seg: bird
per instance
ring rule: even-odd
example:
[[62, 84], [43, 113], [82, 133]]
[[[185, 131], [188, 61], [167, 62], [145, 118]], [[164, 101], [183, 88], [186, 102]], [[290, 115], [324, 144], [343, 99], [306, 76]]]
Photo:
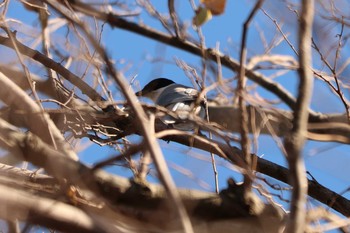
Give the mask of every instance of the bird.
[[186, 131], [190, 131], [195, 128], [195, 124], [187, 120], [190, 114], [193, 113], [203, 119], [205, 119], [206, 115], [206, 101], [205, 97], [199, 97], [199, 91], [192, 87], [190, 87], [180, 84], [178, 84], [171, 80], [166, 78], [158, 78], [151, 81], [147, 84], [144, 87], [141, 91], [135, 92], [136, 96], [149, 98], [156, 104], [164, 107], [176, 113], [178, 117], [176, 118], [172, 117], [168, 115], [160, 118], [161, 121], [167, 125], [180, 130]]

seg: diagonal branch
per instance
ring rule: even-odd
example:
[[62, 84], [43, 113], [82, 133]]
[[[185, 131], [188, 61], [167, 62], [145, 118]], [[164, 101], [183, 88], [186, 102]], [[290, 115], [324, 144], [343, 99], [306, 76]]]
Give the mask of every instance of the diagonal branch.
[[166, 189], [171, 201], [173, 202], [173, 206], [179, 217], [183, 228], [186, 233], [192, 233], [193, 229], [188, 215], [181, 200], [175, 184], [172, 178], [161, 150], [158, 142], [155, 136], [154, 129], [140, 103], [139, 103], [135, 94], [129, 87], [127, 82], [118, 75], [106, 52], [98, 42], [94, 38], [85, 25], [77, 18], [68, 13], [67, 9], [55, 1], [51, 0], [44, 0], [53, 8], [68, 20], [76, 25], [83, 30], [89, 41], [96, 49], [105, 62], [108, 70], [111, 76], [118, 85], [129, 104], [131, 109], [135, 112], [136, 122], [140, 127], [140, 131], [144, 138], [145, 144], [149, 151], [157, 169], [160, 180]]
[[95, 216], [88, 213], [74, 206], [60, 202], [56, 200], [40, 197], [31, 193], [31, 192], [14, 189], [13, 187], [0, 184], [1, 191], [0, 200], [1, 205], [0, 210], [0, 217], [3, 219], [7, 219], [11, 220], [16, 219], [25, 221], [61, 231], [66, 232], [82, 232], [86, 233], [101, 232], [109, 232], [106, 229], [106, 222], [104, 224], [99, 224]]
[[[59, 74], [65, 79], [73, 84], [81, 90], [83, 94], [85, 94], [92, 100], [97, 102], [106, 100], [97, 92], [86, 83], [82, 79], [71, 72], [63, 66], [36, 50], [24, 45], [20, 41], [16, 40], [16, 44], [20, 53], [35, 60], [40, 63], [44, 66], [53, 70]], [[11, 39], [0, 35], [0, 44], [1, 44], [14, 50], [13, 42], [12, 44]]]
[[176, 37], [181, 39], [182, 37], [181, 32], [179, 28], [178, 18], [176, 13], [174, 4], [174, 0], [168, 0], [168, 7], [170, 16], [175, 30]]
[[42, 113], [40, 108], [25, 92], [2, 73], [0, 71], [0, 86], [2, 87], [2, 91], [0, 93], [0, 100], [12, 108], [23, 112], [23, 114], [27, 114], [26, 123], [26, 127], [29, 129], [43, 140], [48, 143], [52, 143], [50, 133], [49, 135], [48, 128], [53, 135], [54, 140], [57, 144], [57, 149], [64, 151], [71, 158], [76, 160], [78, 159], [77, 155], [73, 152], [56, 126], [50, 118], [46, 112]]

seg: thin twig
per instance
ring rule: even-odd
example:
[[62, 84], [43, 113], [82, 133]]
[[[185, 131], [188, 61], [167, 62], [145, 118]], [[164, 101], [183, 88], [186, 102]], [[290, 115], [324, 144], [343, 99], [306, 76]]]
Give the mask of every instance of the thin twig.
[[116, 162], [132, 156], [133, 155], [137, 153], [143, 149], [144, 145], [143, 143], [139, 144], [130, 146], [127, 150], [124, 151], [119, 155], [114, 156], [110, 158], [108, 158], [95, 164], [92, 169], [93, 171], [96, 170], [100, 169], [104, 167], [112, 164]]
[[339, 52], [340, 50], [342, 37], [344, 24], [342, 24], [342, 27], [341, 32], [339, 35], [338, 47], [337, 47], [335, 59], [333, 68], [330, 64], [326, 59], [322, 53], [314, 40], [312, 38], [312, 43], [313, 47], [320, 56], [321, 61], [322, 61], [331, 72], [334, 78], [335, 84], [335, 86], [328, 80], [322, 77], [318, 72], [314, 71], [314, 74], [321, 78], [324, 82], [326, 82], [329, 86], [339, 97], [343, 104], [345, 108], [348, 120], [350, 123], [350, 114], [349, 110], [350, 107], [348, 101], [341, 90], [340, 84], [338, 79], [338, 75], [336, 69], [337, 65], [337, 61], [339, 58]]
[[177, 17], [174, 4], [174, 0], [168, 0], [168, 7], [170, 16], [172, 20], [172, 21], [175, 31], [176, 38], [177, 37], [181, 39], [182, 37], [181, 32], [179, 28], [178, 18]]
[[265, 0], [258, 0], [255, 5], [244, 24], [241, 42], [240, 63], [239, 78], [238, 80], [236, 94], [237, 92], [238, 97], [240, 112], [240, 123], [241, 145], [242, 149], [244, 158], [246, 165], [246, 172], [244, 175], [244, 184], [245, 192], [250, 193], [253, 180], [251, 164], [250, 144], [249, 135], [248, 137], [249, 132], [248, 127], [249, 122], [248, 121], [248, 116], [245, 101], [246, 89], [245, 91], [246, 82], [245, 73], [246, 75], [245, 68], [247, 50], [246, 46], [247, 34], [250, 23], [257, 12], [260, 8], [264, 1]]
[[[92, 88], [86, 83], [83, 81], [76, 75], [71, 72], [63, 66], [36, 50], [30, 48], [21, 43], [17, 39], [16, 45], [20, 53], [33, 59], [39, 62], [44, 65], [44, 66], [54, 70], [64, 78], [73, 84], [81, 90], [83, 94], [86, 94], [91, 100], [96, 101], [99, 106], [101, 101], [106, 101], [97, 91]], [[14, 49], [11, 39], [6, 37], [0, 36], [0, 44], [10, 48]]]
[[[339, 97], [343, 103], [344, 106], [347, 114], [348, 120], [350, 123], [350, 108], [349, 104], [341, 90], [340, 87], [336, 71], [337, 61], [339, 57], [339, 52], [340, 52], [343, 33], [344, 25], [344, 17], [342, 17], [341, 24], [341, 31], [339, 35], [338, 44], [336, 51], [335, 61], [334, 62], [334, 66], [332, 67], [323, 55], [317, 45], [313, 38], [312, 39], [312, 43], [313, 47], [319, 54], [321, 59], [327, 67], [332, 73], [334, 77], [334, 79], [336, 83], [336, 87], [330, 82], [323, 78], [319, 75], [317, 73], [314, 69], [313, 72], [328, 84], [331, 88]], [[276, 19], [272, 18], [266, 11], [262, 9], [263, 13], [276, 25], [276, 27], [292, 50], [297, 56], [299, 55], [294, 46], [289, 40], [278, 23]], [[299, 16], [295, 10], [297, 17], [299, 17]]]
[[298, 56], [299, 55], [296, 49], [292, 43], [288, 38], [288, 37], [283, 31], [281, 27], [277, 21], [276, 19], [272, 18], [273, 17], [269, 15], [271, 14], [268, 14], [263, 8], [262, 11], [275, 25], [277, 29], [281, 34], [283, 38], [291, 48], [294, 53]]
[[138, 5], [139, 4], [144, 7], [147, 12], [152, 16], [158, 19], [159, 21], [162, 25], [168, 32], [172, 37], [174, 35], [167, 21], [156, 9], [149, 0], [141, 0], [143, 1], [138, 1]]

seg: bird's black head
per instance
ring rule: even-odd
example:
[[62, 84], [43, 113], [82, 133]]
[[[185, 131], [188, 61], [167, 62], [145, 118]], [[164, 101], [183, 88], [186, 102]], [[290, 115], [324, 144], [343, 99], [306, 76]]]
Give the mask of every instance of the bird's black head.
[[151, 92], [156, 90], [167, 86], [176, 83], [172, 81], [172, 80], [164, 78], [157, 78], [148, 83], [141, 91], [134, 93], [138, 96], [142, 96], [146, 95]]

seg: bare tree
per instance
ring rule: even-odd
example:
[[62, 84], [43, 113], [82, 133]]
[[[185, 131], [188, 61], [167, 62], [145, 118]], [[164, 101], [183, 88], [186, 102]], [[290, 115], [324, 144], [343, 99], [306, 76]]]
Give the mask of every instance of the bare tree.
[[[0, 46], [2, 57], [0, 65], [0, 93], [1, 107], [0, 130], [1, 161], [0, 176], [0, 218], [6, 222], [1, 226], [10, 232], [30, 232], [38, 227], [67, 232], [321, 232], [331, 229], [340, 229], [344, 232], [349, 232], [350, 203], [344, 193], [337, 193], [324, 186], [306, 168], [303, 154], [305, 142], [316, 141], [318, 148], [328, 142], [335, 142], [348, 148], [350, 142], [348, 64], [346, 46], [350, 21], [349, 13], [342, 10], [350, 5], [345, 1], [293, 1], [259, 0], [241, 4], [247, 13], [242, 20], [238, 45], [224, 49], [219, 39], [214, 47], [207, 46], [208, 35], [202, 31], [208, 20], [221, 20], [217, 15], [228, 16], [233, 11], [224, 0], [180, 1], [169, 0], [162, 3], [147, 0], [129, 1], [80, 1], [32, 0], [16, 2], [6, 0], [1, 3], [1, 23]], [[135, 34], [139, 43], [152, 40], [164, 49], [176, 48], [192, 58], [178, 56], [168, 62], [160, 49], [152, 58], [146, 57], [143, 61], [159, 67], [169, 62], [200, 91], [200, 96], [207, 98], [207, 120], [191, 114], [187, 120], [196, 126], [194, 131], [181, 131], [164, 124], [159, 118], [167, 114], [178, 119], [177, 114], [159, 106], [138, 100], [133, 90], [139, 88], [137, 65], [123, 56], [111, 56], [109, 48], [114, 46], [107, 37], [117, 32], [123, 35]], [[179, 144], [184, 148], [196, 148], [198, 158], [209, 161], [213, 169], [205, 172], [214, 179], [215, 192], [178, 188], [169, 170], [169, 165], [185, 174], [188, 180], [196, 176], [189, 168], [173, 165], [162, 148], [168, 144]], [[262, 138], [271, 138], [286, 162], [286, 167], [259, 156], [259, 143]], [[342, 108], [338, 113], [328, 113], [320, 108], [314, 108], [313, 104], [324, 101], [316, 93], [331, 90], [324, 95]], [[81, 157], [80, 150], [93, 154], [86, 146], [99, 145], [99, 151], [92, 165]], [[36, 26], [10, 17], [12, 10], [35, 17]], [[220, 186], [220, 164], [231, 167], [232, 175], [225, 183], [225, 187]], [[132, 173], [132, 178], [113, 174], [109, 167], [122, 166]], [[114, 43], [121, 44], [140, 57], [143, 51], [133, 50], [134, 46], [125, 39]], [[104, 156], [107, 148], [113, 151], [113, 156]], [[326, 24], [334, 25], [332, 30], [322, 28]], [[251, 43], [251, 32], [259, 37]], [[150, 177], [157, 178], [158, 183], [149, 182]]]

